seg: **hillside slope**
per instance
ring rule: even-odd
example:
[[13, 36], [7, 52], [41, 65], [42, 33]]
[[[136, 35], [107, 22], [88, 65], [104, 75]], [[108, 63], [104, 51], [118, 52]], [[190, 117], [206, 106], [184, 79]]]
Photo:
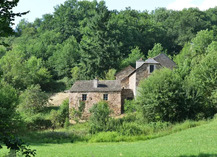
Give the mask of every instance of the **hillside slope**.
[[142, 157], [146, 156], [151, 157], [198, 157], [196, 156], [203, 157], [217, 157], [217, 120], [214, 120], [208, 124], [193, 128], [156, 139], [146, 141], [132, 142], [110, 143], [79, 143], [73, 144], [69, 143], [59, 144], [36, 145], [31, 147], [37, 150], [37, 156], [54, 156], [58, 157], [65, 156], [79, 156], [83, 157], [87, 156], [91, 156], [98, 157], [96, 156], [115, 157], [121, 156], [128, 157]]

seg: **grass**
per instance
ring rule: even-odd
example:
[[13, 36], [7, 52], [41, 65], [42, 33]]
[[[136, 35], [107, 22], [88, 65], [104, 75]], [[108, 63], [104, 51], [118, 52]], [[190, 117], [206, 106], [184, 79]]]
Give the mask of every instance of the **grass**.
[[[162, 137], [145, 141], [129, 142], [103, 143], [89, 143], [85, 142], [79, 143], [68, 143], [56, 144], [36, 143], [31, 145], [31, 148], [37, 150], [37, 157], [45, 157], [69, 157], [73, 156], [78, 157], [118, 157], [122, 156], [127, 157], [217, 157], [217, 121], [216, 119], [211, 122], [203, 125], [178, 132]], [[3, 149], [3, 153], [7, 152]]]

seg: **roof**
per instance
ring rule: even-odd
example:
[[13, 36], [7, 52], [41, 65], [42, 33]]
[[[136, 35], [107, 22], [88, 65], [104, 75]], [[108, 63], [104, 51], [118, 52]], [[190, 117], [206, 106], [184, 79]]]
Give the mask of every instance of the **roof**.
[[138, 61], [137, 59], [137, 62], [144, 62], [142, 58], [141, 57]]
[[[164, 54], [162, 53], [152, 58], [150, 58], [145, 61], [143, 61], [144, 63], [136, 69], [129, 74], [129, 75], [122, 79], [122, 80], [125, 79], [133, 74], [140, 68], [141, 68], [143, 64], [159, 64], [163, 66], [164, 67], [172, 69], [176, 66], [175, 62], [167, 56]], [[142, 62], [141, 58], [140, 60], [137, 60], [141, 62]]]
[[152, 58], [147, 59], [144, 63], [151, 64], [158, 64], [160, 63], [156, 61]]
[[82, 80], [80, 81], [76, 81], [70, 90], [70, 92], [117, 92], [121, 91], [122, 87], [121, 89], [121, 84], [119, 80], [102, 80], [98, 81], [98, 87], [96, 88], [94, 88], [93, 84], [94, 80]]
[[130, 66], [128, 66], [116, 74], [117, 81], [118, 80], [122, 80], [131, 74], [135, 69], [134, 67], [133, 69], [133, 67], [129, 65]]
[[169, 57], [162, 53], [163, 54], [160, 54], [154, 57], [153, 59], [158, 62], [164, 67], [172, 69], [176, 66], [175, 62], [173, 62], [173, 60], [169, 58]]

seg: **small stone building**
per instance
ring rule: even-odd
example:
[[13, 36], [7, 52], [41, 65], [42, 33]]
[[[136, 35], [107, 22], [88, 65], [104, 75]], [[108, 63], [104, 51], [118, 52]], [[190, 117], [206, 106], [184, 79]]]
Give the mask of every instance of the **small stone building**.
[[110, 80], [98, 81], [97, 79], [93, 80], [76, 81], [72, 87], [70, 91], [69, 98], [69, 107], [78, 110], [79, 105], [81, 101], [85, 102], [85, 107], [83, 115], [84, 117], [88, 117], [90, 114], [89, 109], [95, 104], [102, 100], [107, 101], [110, 107], [115, 115], [120, 115], [123, 111], [124, 99], [133, 99], [137, 94], [137, 89], [140, 81], [150, 76], [154, 70], [162, 68], [168, 68], [173, 69], [176, 65], [171, 59], [164, 54], [159, 54], [158, 56], [148, 59], [144, 61], [141, 59], [136, 62], [136, 68], [129, 66], [122, 70], [116, 74], [116, 80]]
[[[153, 71], [157, 69], [164, 68], [166, 68], [173, 69], [176, 65], [171, 59], [164, 54], [159, 54], [158, 56], [151, 58], [148, 59], [144, 61], [141, 59], [137, 61], [136, 62], [136, 69], [135, 69], [132, 67], [127, 67], [118, 73], [116, 75], [116, 80], [120, 80], [121, 81], [121, 85], [123, 90], [132, 91], [134, 98], [137, 94], [137, 89], [140, 82], [142, 80], [150, 76]], [[132, 93], [129, 93], [128, 97], [127, 95], [126, 97], [130, 98], [132, 97]]]
[[103, 100], [108, 102], [109, 106], [113, 111], [114, 115], [120, 115], [121, 113], [121, 90], [122, 92], [121, 84], [119, 80], [100, 80], [94, 79], [96, 80], [88, 80], [76, 81], [74, 85], [72, 87], [70, 91], [69, 98], [69, 108], [75, 108], [77, 111], [81, 101], [85, 102], [85, 106], [84, 110], [83, 117], [88, 117], [90, 114], [89, 109], [95, 104]]

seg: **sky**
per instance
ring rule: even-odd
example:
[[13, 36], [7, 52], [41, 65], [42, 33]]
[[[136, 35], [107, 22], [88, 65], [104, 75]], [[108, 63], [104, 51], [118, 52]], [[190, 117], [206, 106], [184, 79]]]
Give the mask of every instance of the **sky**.
[[[113, 10], [114, 9], [119, 10], [123, 10], [127, 7], [132, 7], [130, 8], [142, 11], [146, 10], [151, 11], [155, 9], [160, 7], [164, 7], [168, 9], [178, 10], [182, 10], [184, 8], [194, 7], [198, 7], [199, 9], [204, 10], [217, 6], [217, 0], [105, 0], [107, 6], [109, 10]], [[54, 8], [58, 5], [62, 4], [67, 0], [20, 0], [17, 7], [15, 9], [14, 7], [14, 12], [24, 12], [29, 10], [31, 12], [21, 17], [16, 17], [15, 21], [15, 25], [14, 27], [13, 25], [14, 29], [21, 19], [25, 18], [27, 21], [32, 22], [37, 18], [40, 18], [45, 14], [54, 12]]]

